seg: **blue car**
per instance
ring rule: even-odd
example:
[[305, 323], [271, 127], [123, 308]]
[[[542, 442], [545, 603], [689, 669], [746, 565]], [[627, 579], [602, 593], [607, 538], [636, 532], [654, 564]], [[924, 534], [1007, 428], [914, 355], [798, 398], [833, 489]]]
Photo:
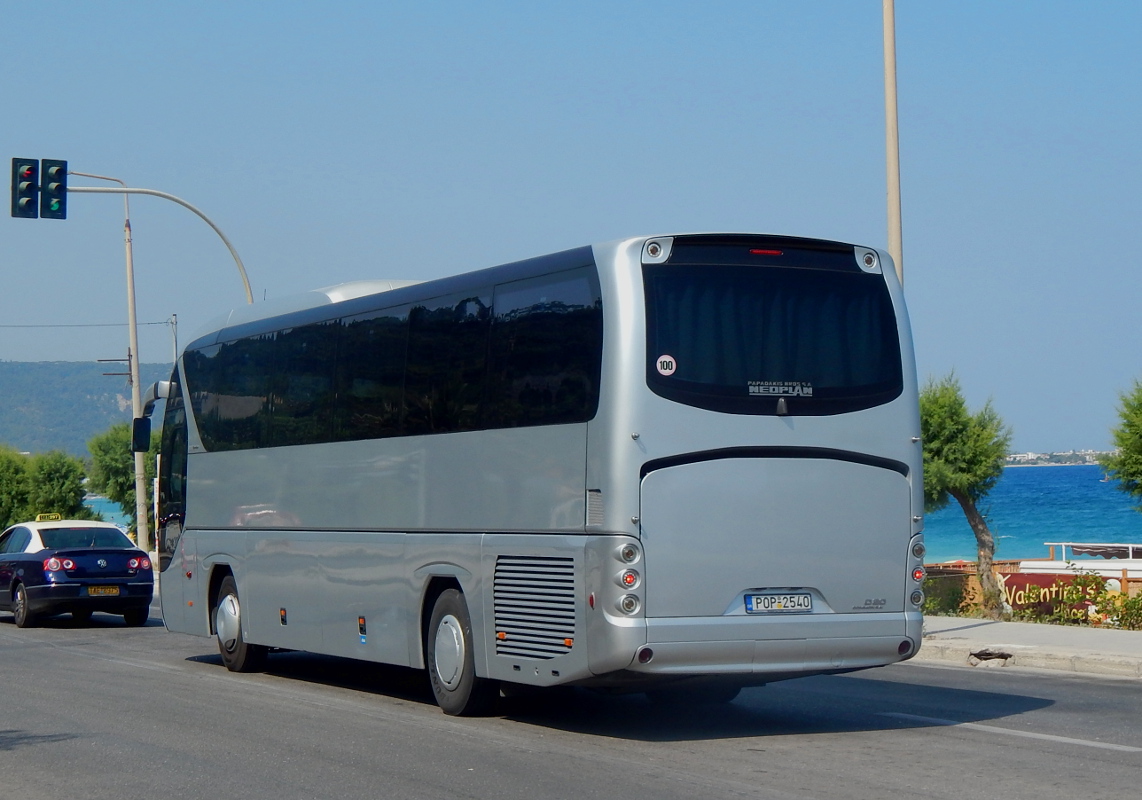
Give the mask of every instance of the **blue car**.
[[115, 525], [109, 523], [59, 519], [57, 515], [40, 515], [35, 522], [17, 524], [0, 533], [0, 608], [11, 611], [16, 625], [21, 628], [34, 626], [39, 619], [69, 612], [77, 623], [86, 623], [96, 611], [122, 615], [128, 626], [140, 626], [146, 623], [153, 594], [154, 581], [150, 558]]

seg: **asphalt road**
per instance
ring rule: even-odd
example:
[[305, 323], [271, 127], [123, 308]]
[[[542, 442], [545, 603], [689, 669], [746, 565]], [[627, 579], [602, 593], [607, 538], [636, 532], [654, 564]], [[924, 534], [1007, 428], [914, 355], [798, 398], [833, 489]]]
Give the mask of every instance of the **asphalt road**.
[[652, 705], [640, 695], [602, 696], [581, 690], [506, 700], [501, 717], [451, 719], [436, 709], [422, 673], [304, 654], [274, 654], [267, 674], [234, 675], [223, 668], [211, 640], [166, 633], [155, 620], [143, 628], [124, 628], [119, 618], [96, 614], [90, 627], [75, 627], [67, 618], [22, 631], [0, 613], [0, 784], [9, 798], [141, 798], [577, 798], [886, 798], [1119, 798], [1135, 796], [1142, 765], [1142, 682], [1126, 680], [910, 664], [850, 675], [803, 679], [747, 690], [732, 705], [679, 711]]

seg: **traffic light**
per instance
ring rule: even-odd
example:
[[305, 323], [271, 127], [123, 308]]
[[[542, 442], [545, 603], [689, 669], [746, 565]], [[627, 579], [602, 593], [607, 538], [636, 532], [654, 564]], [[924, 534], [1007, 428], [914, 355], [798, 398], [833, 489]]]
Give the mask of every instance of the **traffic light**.
[[11, 216], [23, 218], [38, 218], [39, 182], [39, 161], [34, 159], [12, 158], [11, 210]]
[[43, 159], [41, 165], [43, 180], [40, 195], [40, 217], [47, 219], [66, 219], [67, 199], [67, 162], [62, 160]]

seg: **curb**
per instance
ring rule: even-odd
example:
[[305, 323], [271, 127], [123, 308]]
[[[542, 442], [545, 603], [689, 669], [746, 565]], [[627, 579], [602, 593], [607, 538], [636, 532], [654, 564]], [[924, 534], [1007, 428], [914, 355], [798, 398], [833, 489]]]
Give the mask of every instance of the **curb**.
[[[1002, 668], [1011, 667], [1043, 669], [1081, 674], [1089, 674], [1142, 679], [1142, 657], [1106, 655], [1060, 649], [1045, 651], [1035, 645], [996, 644], [984, 645], [964, 639], [947, 639], [925, 638], [918, 653], [912, 660], [950, 663], [979, 668]], [[973, 653], [980, 653], [984, 658], [976, 658]]]

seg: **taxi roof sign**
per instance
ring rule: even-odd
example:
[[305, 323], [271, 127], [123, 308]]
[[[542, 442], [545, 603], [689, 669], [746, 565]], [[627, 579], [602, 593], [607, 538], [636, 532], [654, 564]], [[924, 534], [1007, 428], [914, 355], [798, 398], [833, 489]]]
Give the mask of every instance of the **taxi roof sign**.
[[62, 515], [58, 513], [45, 513], [43, 514], [37, 514], [35, 520], [36, 522], [49, 521], [55, 521], [62, 520]]

